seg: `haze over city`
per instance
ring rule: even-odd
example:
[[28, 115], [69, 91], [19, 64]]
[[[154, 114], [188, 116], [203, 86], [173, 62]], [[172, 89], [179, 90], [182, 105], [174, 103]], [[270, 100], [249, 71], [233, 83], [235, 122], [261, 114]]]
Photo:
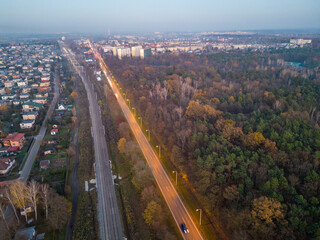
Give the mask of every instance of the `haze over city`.
[[0, 0], [0, 32], [15, 33], [85, 32], [92, 33], [104, 33], [109, 29], [113, 32], [130, 32], [177, 31], [182, 32], [250, 30], [281, 29], [320, 29], [320, 1], [316, 0], [299, 1], [295, 0], [264, 0], [260, 1], [248, 0], [240, 1], [236, 0], [218, 1], [202, 0], [198, 1], [184, 0], [171, 1], [167, 0], [157, 2], [144, 0], [133, 1], [129, 0], [115, 1], [92, 0], [94, 1], [78, 0], [65, 1], [61, 0], [51, 1], [32, 0], [28, 1], [22, 0]]

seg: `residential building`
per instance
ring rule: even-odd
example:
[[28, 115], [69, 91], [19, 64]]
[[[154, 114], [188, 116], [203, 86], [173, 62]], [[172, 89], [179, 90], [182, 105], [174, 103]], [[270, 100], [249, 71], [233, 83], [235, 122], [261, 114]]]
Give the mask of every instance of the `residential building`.
[[36, 111], [29, 111], [31, 112], [27, 112], [22, 115], [24, 121], [25, 120], [35, 120], [37, 118], [38, 114], [38, 112]]
[[24, 135], [26, 134], [22, 133], [18, 133], [17, 132], [7, 135], [7, 137], [2, 140], [3, 145], [6, 147], [14, 147], [18, 146], [21, 150], [22, 149], [26, 141]]
[[35, 120], [23, 120], [22, 122], [21, 120], [20, 127], [22, 129], [29, 129], [33, 127], [35, 123]]
[[2, 174], [2, 176], [6, 175], [15, 167], [16, 163], [14, 158], [10, 157], [8, 158], [0, 158], [0, 177]]

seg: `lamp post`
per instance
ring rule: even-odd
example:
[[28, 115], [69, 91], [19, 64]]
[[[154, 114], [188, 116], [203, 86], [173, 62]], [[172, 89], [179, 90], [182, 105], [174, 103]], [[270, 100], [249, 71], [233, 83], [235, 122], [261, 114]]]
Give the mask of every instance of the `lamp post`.
[[176, 181], [175, 181], [177, 186], [177, 171], [172, 171], [173, 174], [174, 172], [176, 176], [176, 180], [175, 178]]
[[128, 102], [128, 103], [130, 109], [130, 100], [128, 99], [125, 100]]
[[196, 209], [197, 212], [200, 211], [200, 224], [201, 226], [201, 222], [202, 218], [201, 220], [202, 216], [202, 209]]
[[134, 111], [134, 115], [136, 115], [136, 110], [133, 106], [132, 109]]
[[148, 138], [150, 142], [150, 131], [147, 129], [146, 128], [146, 132], [148, 132]]
[[159, 159], [161, 156], [161, 146], [160, 145], [156, 145], [156, 148], [160, 149], [159, 150]]
[[142, 117], [138, 117], [138, 119], [140, 119], [140, 122], [142, 128]]

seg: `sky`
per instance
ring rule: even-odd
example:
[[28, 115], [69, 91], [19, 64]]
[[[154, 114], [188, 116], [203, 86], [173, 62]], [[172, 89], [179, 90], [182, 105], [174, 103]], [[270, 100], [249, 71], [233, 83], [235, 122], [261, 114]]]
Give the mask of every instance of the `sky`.
[[0, 32], [19, 33], [47, 33], [70, 32], [97, 33], [106, 33], [109, 28], [111, 33], [132, 32], [186, 32], [219, 31], [287, 29], [320, 29], [320, 0], [162, 0], [158, 1], [146, 0], [117, 0], [113, 1], [103, 0], [0, 0]]

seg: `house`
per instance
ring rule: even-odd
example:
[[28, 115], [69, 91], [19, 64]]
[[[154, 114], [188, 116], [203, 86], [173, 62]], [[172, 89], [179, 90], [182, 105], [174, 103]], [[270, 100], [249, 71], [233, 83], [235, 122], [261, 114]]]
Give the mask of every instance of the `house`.
[[57, 144], [58, 142], [58, 138], [54, 138], [47, 140], [47, 144]]
[[63, 104], [58, 104], [58, 106], [57, 110], [62, 110], [63, 111], [67, 109], [67, 108], [68, 107]]
[[26, 141], [25, 140], [24, 133], [18, 133], [17, 132], [7, 135], [7, 137], [2, 140], [4, 147], [19, 147], [19, 149], [22, 149]]
[[19, 81], [18, 83], [17, 81], [17, 86], [20, 87], [26, 87], [27, 86], [27, 82], [25, 81]]
[[43, 105], [44, 104], [40, 104], [35, 102], [27, 102], [22, 105], [23, 109], [23, 111], [30, 111], [36, 109], [34, 110], [39, 110]]
[[17, 146], [13, 147], [9, 147], [7, 151], [9, 154], [13, 155], [17, 153], [17, 152], [21, 149]]
[[22, 93], [30, 93], [32, 88], [28, 86], [22, 88]]
[[43, 153], [45, 155], [53, 154], [54, 152], [54, 148], [50, 147], [51, 148], [46, 148]]
[[14, 86], [15, 83], [12, 81], [8, 81], [4, 82], [4, 84], [6, 88], [10, 88]]
[[25, 120], [35, 120], [37, 118], [38, 114], [38, 112], [36, 111], [29, 111], [31, 112], [26, 112], [26, 113], [22, 115], [24, 121]]
[[29, 94], [20, 94], [20, 99], [27, 99], [31, 96]]
[[34, 240], [36, 239], [36, 235], [35, 226], [31, 226], [33, 227], [29, 227], [27, 228], [21, 229], [16, 232], [14, 240]]
[[40, 98], [36, 98], [32, 100], [32, 102], [40, 104], [46, 104], [47, 102], [47, 98], [42, 98], [44, 97]]
[[59, 130], [55, 128], [51, 130], [51, 135], [57, 135], [59, 132]]
[[49, 168], [50, 162], [50, 160], [44, 160], [40, 161], [40, 168], [41, 170], [45, 170]]
[[20, 128], [23, 129], [29, 129], [33, 127], [35, 123], [35, 120], [23, 120], [20, 124]]
[[10, 157], [8, 158], [0, 158], [0, 176], [2, 176], [6, 175], [15, 167], [16, 163], [14, 158]]
[[8, 151], [8, 148], [10, 147], [1, 147], [0, 150], [0, 156], [2, 156], [7, 155]]
[[48, 81], [43, 81], [41, 82], [40, 83], [40, 87], [46, 87], [50, 86], [50, 82]]
[[58, 124], [54, 124], [53, 123], [52, 128], [58, 128], [60, 126]]

